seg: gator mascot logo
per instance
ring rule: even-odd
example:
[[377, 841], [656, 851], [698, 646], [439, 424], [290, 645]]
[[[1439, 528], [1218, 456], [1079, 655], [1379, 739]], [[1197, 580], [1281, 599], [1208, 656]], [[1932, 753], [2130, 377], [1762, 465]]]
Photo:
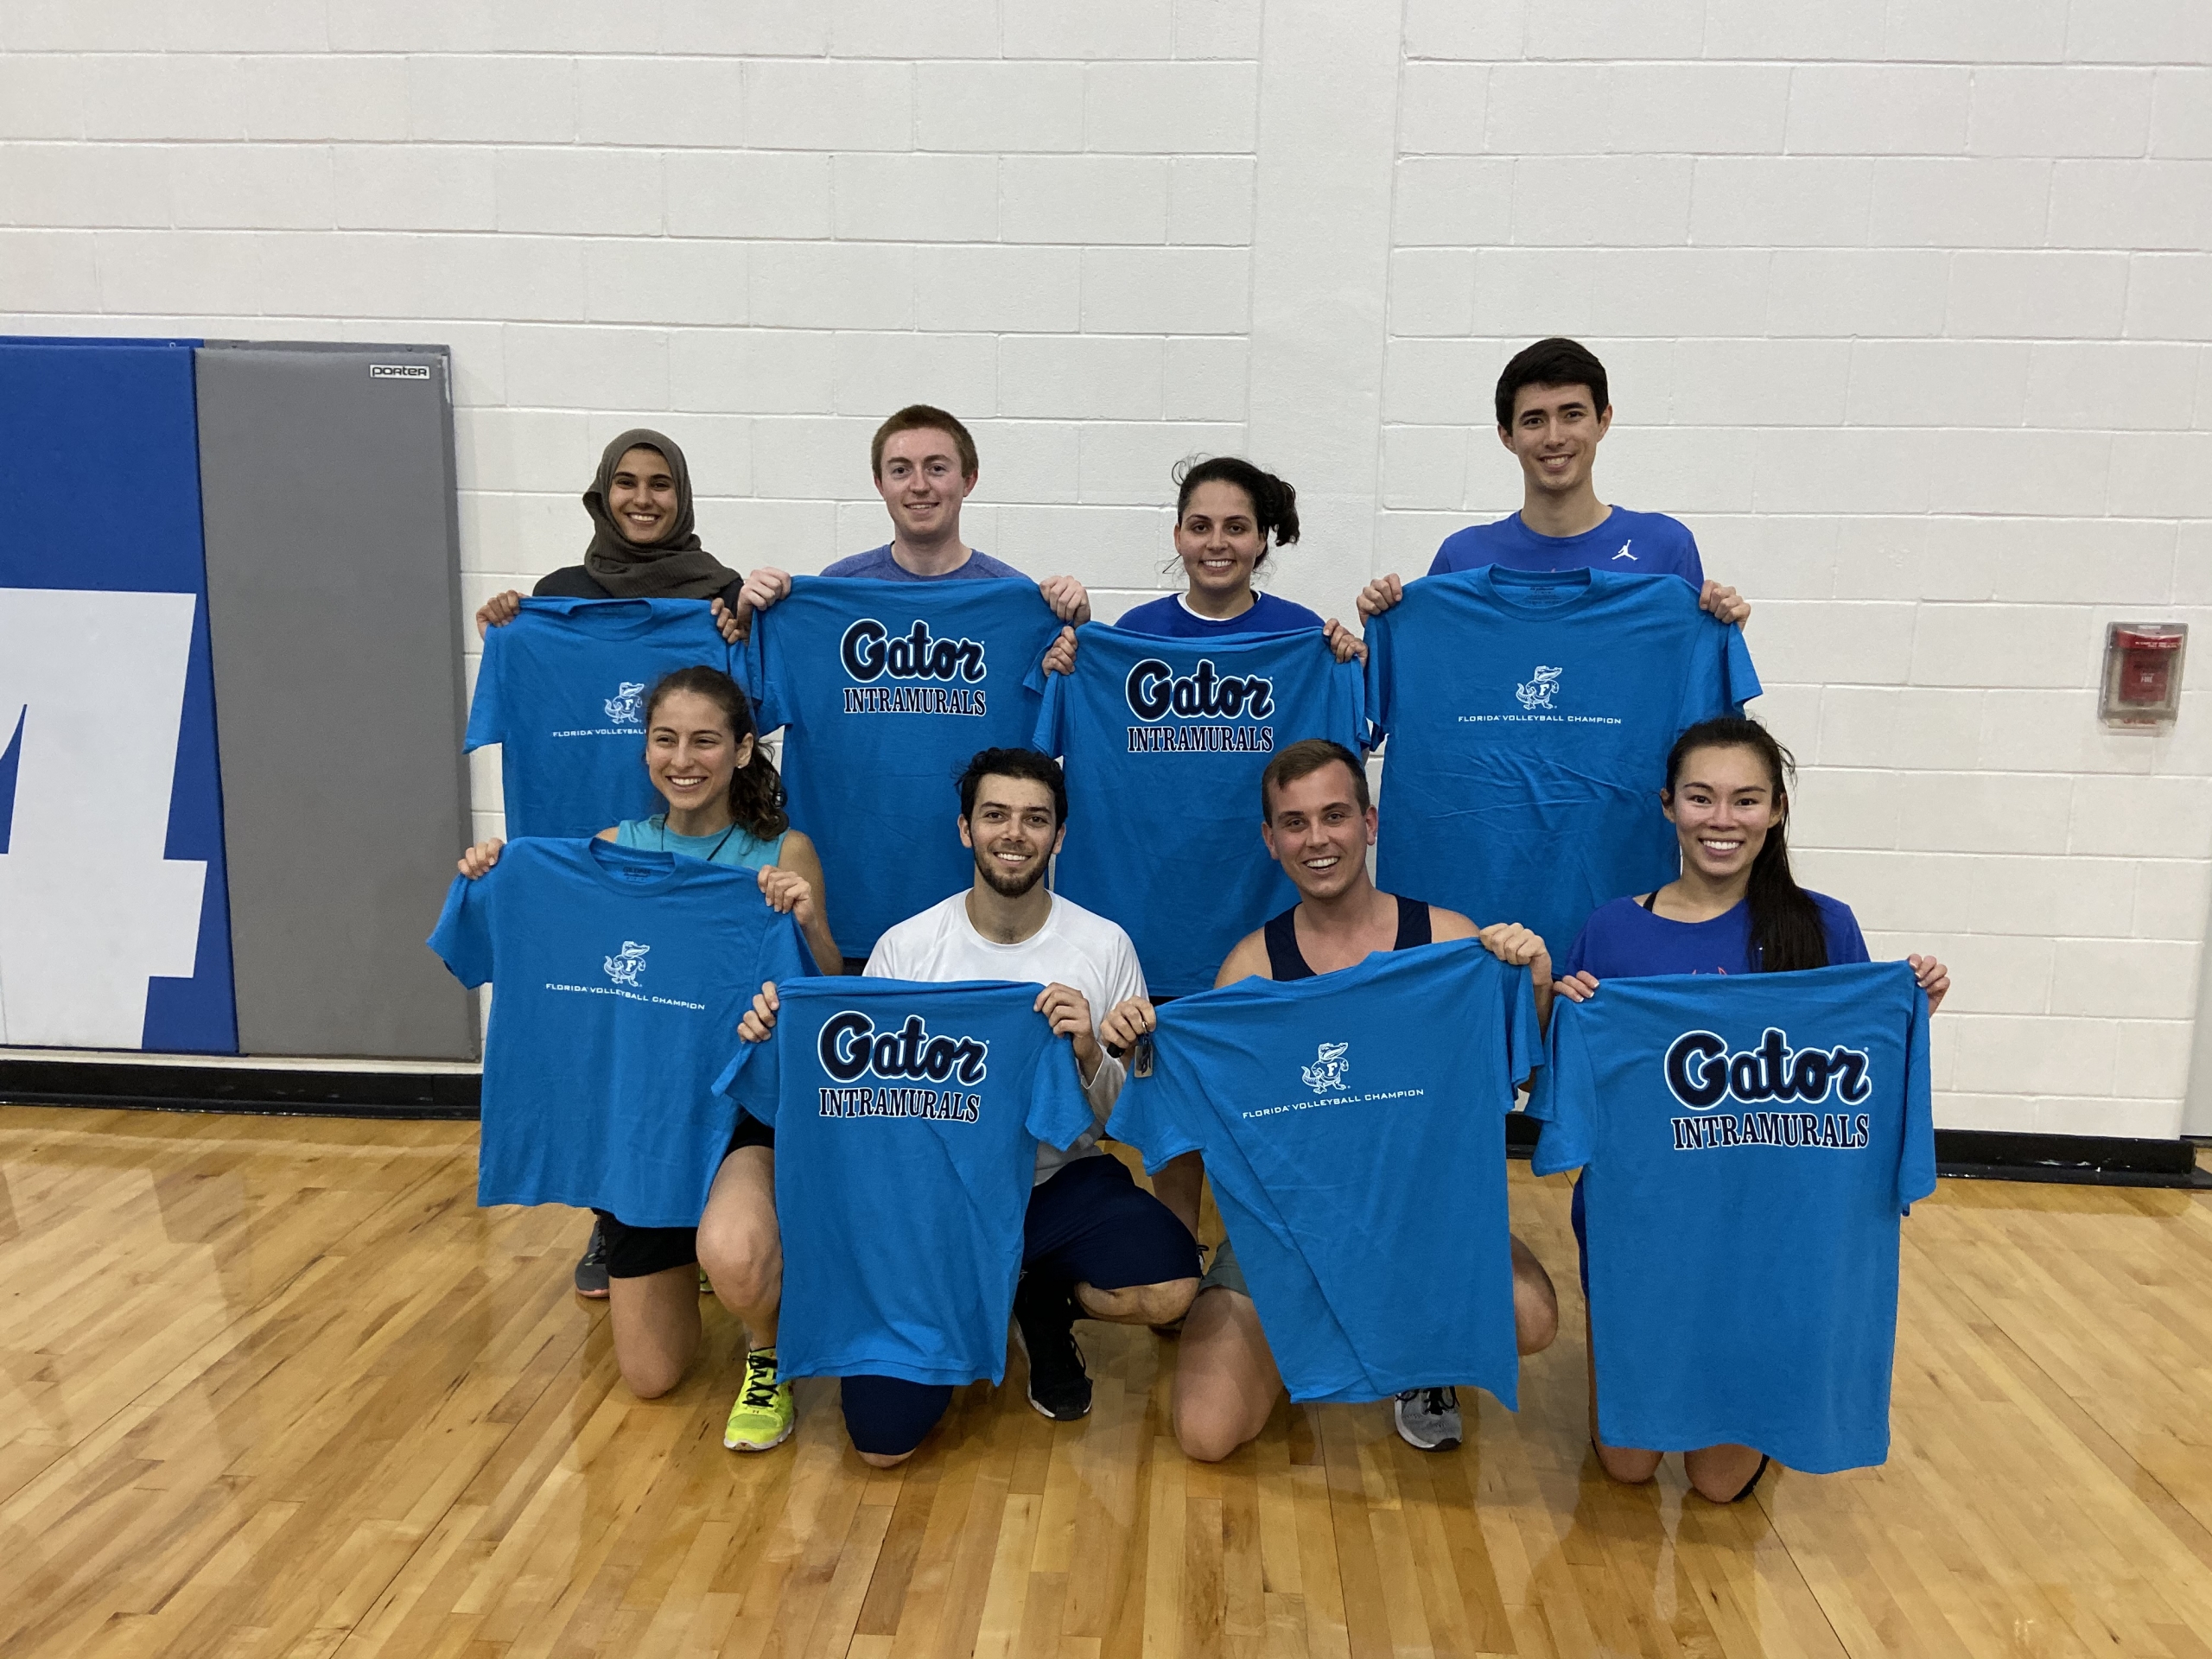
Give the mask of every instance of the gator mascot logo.
[[1319, 1045], [1316, 1063], [1301, 1068], [1301, 1077], [1306, 1085], [1318, 1095], [1331, 1090], [1343, 1091], [1346, 1087], [1344, 1079], [1350, 1068], [1346, 1057], [1349, 1043], [1323, 1043]]
[[643, 683], [623, 681], [619, 683], [617, 696], [602, 702], [607, 717], [616, 724], [642, 725], [644, 718], [643, 697], [646, 688]]
[[1516, 696], [1523, 709], [1554, 709], [1554, 699], [1564, 667], [1538, 665], [1535, 668], [1531, 681], [1516, 685]]

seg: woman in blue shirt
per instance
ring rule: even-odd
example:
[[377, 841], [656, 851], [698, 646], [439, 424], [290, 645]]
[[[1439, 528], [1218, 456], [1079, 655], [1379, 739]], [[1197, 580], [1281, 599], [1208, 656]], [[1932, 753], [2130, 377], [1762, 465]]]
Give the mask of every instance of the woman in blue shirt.
[[[1173, 544], [1186, 576], [1186, 591], [1165, 596], [1125, 611], [1112, 626], [1125, 632], [1174, 639], [1222, 639], [1321, 630], [1338, 662], [1366, 656], [1363, 643], [1333, 618], [1327, 620], [1304, 606], [1256, 591], [1253, 579], [1274, 547], [1296, 543], [1300, 534], [1294, 486], [1240, 457], [1219, 456], [1178, 463], [1173, 474], [1179, 489]], [[1192, 1152], [1171, 1161], [1154, 1176], [1154, 1194], [1197, 1235], [1204, 1173], [1200, 1154]], [[1045, 672], [1072, 672], [1077, 647], [1075, 632], [1066, 629], [1042, 659]]]
[[[1669, 756], [1662, 806], [1678, 831], [1682, 874], [1649, 894], [1617, 899], [1594, 911], [1565, 957], [1556, 992], [1573, 1001], [1587, 1001], [1605, 978], [1682, 974], [1778, 972], [1866, 962], [1870, 954], [1849, 906], [1797, 886], [1789, 868], [1785, 835], [1794, 762], [1765, 728], [1748, 719], [1728, 717], [1700, 722], [1681, 734]], [[1690, 1484], [1713, 1502], [1738, 1502], [1751, 1493], [1769, 1459], [1754, 1447], [1725, 1443], [1684, 1454]], [[1607, 1474], [1630, 1484], [1650, 1480], [1662, 1458], [1658, 1451], [1605, 1446], [1597, 1437], [1595, 1363], [1591, 1372], [1591, 1438]], [[1934, 1012], [1950, 987], [1945, 966], [1931, 956], [1907, 957]], [[1583, 1261], [1586, 1316], [1588, 1284], [1584, 1198], [1578, 1175], [1570, 1214]]]
[[[1112, 626], [1130, 632], [1181, 639], [1243, 637], [1321, 629], [1339, 662], [1364, 655], [1364, 647], [1351, 632], [1305, 607], [1255, 590], [1254, 577], [1274, 546], [1295, 544], [1300, 535], [1294, 487], [1239, 457], [1221, 456], [1179, 463], [1173, 474], [1179, 493], [1173, 545], [1186, 575], [1186, 589], [1127, 610]], [[1077, 645], [1069, 631], [1048, 651], [1043, 664], [1047, 672], [1071, 671]]]
[[[822, 866], [810, 838], [788, 825], [780, 776], [760, 747], [746, 695], [727, 674], [703, 665], [674, 671], [655, 683], [645, 702], [646, 766], [666, 805], [664, 812], [601, 830], [597, 838], [754, 870], [767, 904], [794, 917], [824, 974], [842, 972], [842, 957], [828, 928]], [[601, 1211], [578, 1283], [596, 1257], [610, 1310], [615, 1357], [625, 1381], [639, 1397], [654, 1397], [674, 1387], [697, 1350], [702, 1331], [698, 1308], [699, 1231], [709, 1234], [709, 1261], [735, 1255], [712, 1244], [728, 1227], [728, 1215], [750, 1213], [731, 1197], [741, 1187], [772, 1183], [772, 1131], [749, 1116], [741, 1116], [698, 1228], [635, 1228]], [[789, 1387], [775, 1384], [773, 1350], [751, 1351], [725, 1443], [774, 1444], [788, 1433], [793, 1416]], [[493, 838], [471, 848], [460, 862], [462, 874], [478, 879], [495, 865], [504, 842]], [[729, 1295], [725, 1305], [748, 1305], [742, 1296]]]

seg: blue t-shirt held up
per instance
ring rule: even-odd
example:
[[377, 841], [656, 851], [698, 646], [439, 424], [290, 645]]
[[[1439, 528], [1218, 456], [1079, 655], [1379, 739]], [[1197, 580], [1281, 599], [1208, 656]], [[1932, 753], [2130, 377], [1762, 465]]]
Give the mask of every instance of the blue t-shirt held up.
[[1111, 1135], [1141, 1149], [1151, 1171], [1186, 1151], [1200, 1152], [1274, 1359], [1293, 1401], [1369, 1402], [1411, 1388], [1475, 1382], [1510, 1407], [1517, 1405], [1517, 1366], [1503, 1122], [1541, 1052], [1531, 984], [1526, 969], [1506, 968], [1471, 940], [1373, 955], [1356, 967], [1291, 982], [1253, 978], [1161, 1006], [1150, 1076], [1134, 1066], [1108, 1127]]
[[1695, 539], [1688, 528], [1670, 516], [1614, 507], [1599, 525], [1575, 537], [1552, 537], [1532, 531], [1517, 512], [1488, 524], [1466, 527], [1444, 539], [1428, 572], [1440, 575], [1497, 565], [1521, 571], [1548, 572], [1589, 569], [1637, 575], [1675, 575], [1701, 593], [1705, 578]]
[[782, 1376], [879, 1375], [936, 1386], [1001, 1380], [1039, 1139], [1065, 1149], [1094, 1122], [1070, 1046], [1032, 1006], [1042, 986], [989, 982], [929, 983], [842, 976], [783, 986], [777, 1027], [766, 1042], [746, 1045], [714, 1086], [776, 1130], [776, 1196], [785, 1262], [778, 1362]]
[[733, 658], [704, 601], [694, 600], [589, 600], [525, 598], [514, 620], [487, 631], [463, 747], [468, 750], [499, 743], [505, 820], [509, 836], [580, 836], [653, 812], [661, 804], [644, 765], [645, 696], [658, 677], [678, 668], [702, 664], [729, 672]]
[[1382, 775], [1376, 881], [1382, 888], [1457, 909], [1480, 925], [1514, 920], [1536, 930], [1554, 950], [1574, 938], [1597, 904], [1670, 880], [1679, 871], [1678, 842], [1658, 803], [1667, 753], [1681, 730], [1703, 719], [1736, 712], [1761, 690], [1740, 631], [1700, 611], [1695, 593], [1675, 580], [1586, 570], [1535, 576], [1496, 568], [1410, 582], [1401, 604], [1374, 620], [1368, 632], [1367, 710], [1377, 736], [1389, 739]]
[[[1236, 941], [1298, 897], [1261, 840], [1260, 776], [1276, 751], [1306, 737], [1329, 737], [1357, 751], [1363, 734], [1363, 673], [1357, 663], [1338, 663], [1318, 632], [1203, 640], [1135, 635], [1103, 624], [1083, 625], [1073, 674], [1048, 676], [1034, 747], [1064, 759], [1070, 800], [1066, 840], [1056, 862], [1055, 889], [1084, 907], [1114, 918], [1130, 934], [1153, 992], [1174, 996], [1207, 988]], [[1160, 804], [1141, 835], [1131, 835], [1126, 816], [1132, 802]]]
[[1927, 1000], [1908, 963], [1884, 962], [1777, 974], [1623, 978], [1605, 984], [1587, 1003], [1555, 1003], [1548, 1056], [1529, 1111], [1545, 1122], [1532, 1167], [1541, 1175], [1581, 1166], [1587, 1208], [1590, 1300], [1601, 1436], [1607, 1444], [1669, 1452], [1732, 1442], [1753, 1446], [1791, 1468], [1821, 1473], [1879, 1464], [1887, 1457], [1902, 1211], [1935, 1190]]
[[464, 985], [495, 984], [483, 1071], [479, 1204], [557, 1204], [605, 1209], [632, 1227], [696, 1226], [734, 1126], [734, 1109], [714, 1095], [712, 1082], [738, 1043], [735, 1027], [761, 984], [814, 971], [795, 922], [767, 906], [752, 871], [598, 841], [522, 839], [508, 842], [495, 867], [479, 880], [456, 876], [429, 944]]
[[1040, 698], [1027, 682], [1061, 626], [1033, 582], [1006, 581], [910, 582], [799, 577], [787, 596], [758, 619], [747, 644], [746, 674], [763, 733], [788, 727], [782, 766], [793, 823], [812, 836], [823, 865], [831, 926], [845, 957], [866, 957], [883, 931], [970, 883], [973, 857], [958, 838], [957, 777], [981, 748], [1027, 746], [1034, 731]]

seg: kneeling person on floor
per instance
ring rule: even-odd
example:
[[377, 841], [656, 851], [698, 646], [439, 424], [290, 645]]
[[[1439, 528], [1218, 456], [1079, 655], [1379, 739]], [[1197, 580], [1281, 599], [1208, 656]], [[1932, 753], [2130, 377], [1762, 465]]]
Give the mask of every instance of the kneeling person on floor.
[[[1040, 1414], [1061, 1421], [1081, 1418], [1090, 1409], [1091, 1383], [1071, 1328], [1077, 1317], [1137, 1325], [1170, 1324], [1185, 1313], [1198, 1286], [1198, 1245], [1184, 1224], [1096, 1144], [1125, 1079], [1124, 1066], [1099, 1043], [1097, 1011], [1148, 1007], [1141, 970], [1130, 939], [1118, 925], [1052, 893], [1044, 880], [1065, 831], [1066, 790], [1058, 764], [1037, 751], [1007, 748], [978, 753], [959, 780], [959, 830], [976, 862], [971, 887], [889, 929], [878, 942], [865, 970], [869, 976], [922, 982], [981, 980], [1044, 982], [1036, 1007], [1071, 1043], [1096, 1124], [1065, 1153], [1041, 1143], [1026, 1223], [1023, 1270], [1014, 1304], [1015, 1334], [1027, 1357], [1027, 1399]], [[950, 1405], [952, 1388], [878, 1376], [842, 1379], [843, 1415], [854, 1445], [867, 1463], [888, 1467], [910, 1456]], [[741, 1258], [709, 1263], [749, 1284], [759, 1301], [743, 1314], [757, 1341], [773, 1330], [782, 1274], [772, 1183], [759, 1191], [736, 1244]], [[764, 986], [740, 1030], [747, 1040], [763, 1040], [774, 1026], [779, 1001], [773, 984]], [[728, 1446], [749, 1450], [734, 1412]], [[702, 1256], [716, 1246], [702, 1232]]]
[[[1382, 892], [1374, 886], [1365, 859], [1378, 827], [1363, 768], [1351, 750], [1326, 739], [1294, 742], [1278, 753], [1262, 775], [1262, 837], [1300, 894], [1299, 903], [1239, 942], [1216, 978], [1219, 987], [1255, 976], [1287, 981], [1354, 967], [1371, 954], [1471, 937], [1508, 964], [1530, 969], [1540, 1016], [1549, 1007], [1550, 961], [1542, 939], [1524, 927], [1506, 922], [1479, 928], [1458, 912]], [[1224, 1240], [1209, 1266], [1182, 1332], [1172, 1405], [1176, 1439], [1186, 1455], [1202, 1461], [1218, 1461], [1261, 1433], [1283, 1389], [1281, 1377], [1230, 1240]], [[1547, 1348], [1557, 1332], [1557, 1297], [1547, 1272], [1524, 1243], [1511, 1238], [1516, 1342], [1524, 1356]], [[1464, 1430], [1455, 1388], [1411, 1389], [1395, 1397], [1393, 1421], [1402, 1438], [1421, 1450], [1445, 1451], [1459, 1446]], [[1149, 1003], [1113, 1009], [1103, 1029], [1109, 1043], [1126, 1049], [1155, 1027]]]

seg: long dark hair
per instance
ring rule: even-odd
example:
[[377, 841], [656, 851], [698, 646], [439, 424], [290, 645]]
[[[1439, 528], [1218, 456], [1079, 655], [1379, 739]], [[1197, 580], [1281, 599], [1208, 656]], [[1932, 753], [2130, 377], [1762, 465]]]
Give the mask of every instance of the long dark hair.
[[649, 731], [658, 704], [671, 693], [688, 692], [704, 697], [723, 710], [736, 744], [751, 735], [755, 741], [750, 761], [734, 772], [728, 798], [735, 823], [759, 839], [766, 840], [787, 831], [791, 824], [785, 809], [786, 795], [779, 772], [760, 742], [747, 698], [742, 690], [723, 671], [703, 664], [671, 671], [653, 684], [645, 702], [645, 723]]
[[1813, 898], [1793, 879], [1785, 838], [1789, 787], [1796, 777], [1794, 758], [1761, 724], [1744, 717], [1720, 717], [1700, 722], [1681, 734], [1668, 756], [1666, 786], [1670, 804], [1686, 760], [1694, 751], [1708, 748], [1743, 748], [1756, 752], [1767, 769], [1777, 816], [1751, 866], [1746, 894], [1755, 964], [1758, 971], [1776, 972], [1821, 968], [1829, 964], [1821, 914]]
[[1205, 482], [1226, 482], [1244, 492], [1251, 504], [1255, 524], [1262, 539], [1262, 548], [1254, 567], [1255, 571], [1268, 561], [1269, 539], [1276, 546], [1295, 543], [1300, 535], [1295, 490], [1288, 482], [1237, 456], [1218, 456], [1205, 459], [1187, 458], [1175, 467], [1172, 474], [1178, 486], [1177, 515], [1179, 524], [1196, 489]]

